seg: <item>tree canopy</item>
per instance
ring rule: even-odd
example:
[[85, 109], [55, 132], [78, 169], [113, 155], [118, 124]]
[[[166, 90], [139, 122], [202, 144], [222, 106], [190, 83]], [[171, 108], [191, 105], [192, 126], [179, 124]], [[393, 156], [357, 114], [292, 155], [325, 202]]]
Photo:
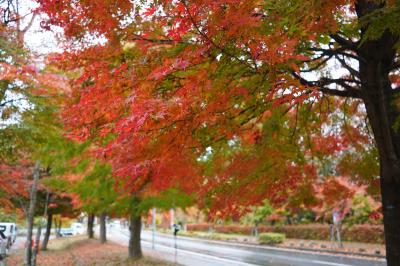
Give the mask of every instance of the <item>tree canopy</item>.
[[63, 109], [63, 121], [69, 138], [92, 141], [98, 158], [110, 164], [116, 185], [122, 184], [125, 191], [134, 195], [146, 191], [158, 192], [174, 188], [190, 194], [195, 192], [201, 204], [212, 209], [211, 213], [239, 214], [250, 205], [261, 204], [266, 197], [274, 204], [317, 204], [318, 199], [313, 192], [330, 185], [339, 188], [324, 190], [335, 199], [340, 191], [340, 176], [344, 175], [355, 183], [366, 185], [372, 196], [379, 197], [380, 187], [389, 265], [400, 265], [400, 228], [395, 222], [400, 220], [400, 135], [398, 131], [398, 119], [400, 7], [398, 1], [350, 0], [320, 1], [220, 0], [99, 1], [38, 0], [39, 10], [49, 17], [40, 24], [45, 28], [61, 27], [65, 36], [64, 52], [53, 56], [53, 63], [70, 76], [70, 90]]

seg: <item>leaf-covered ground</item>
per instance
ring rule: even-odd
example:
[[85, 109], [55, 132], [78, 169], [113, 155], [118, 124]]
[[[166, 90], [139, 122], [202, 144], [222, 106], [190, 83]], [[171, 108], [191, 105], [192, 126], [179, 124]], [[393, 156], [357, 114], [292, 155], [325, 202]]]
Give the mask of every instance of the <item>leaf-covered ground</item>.
[[[90, 240], [79, 237], [77, 238], [72, 238], [56, 239], [51, 241], [49, 247], [49, 251], [41, 252], [38, 257], [37, 264], [40, 266], [64, 266], [80, 266], [105, 265], [144, 266], [161, 265], [172, 266], [173, 264], [157, 259], [147, 257], [138, 261], [129, 261], [127, 258], [127, 248], [111, 243], [101, 244], [96, 240]], [[7, 265], [11, 266], [15, 265], [23, 265], [23, 252], [22, 250], [10, 256], [7, 261]]]

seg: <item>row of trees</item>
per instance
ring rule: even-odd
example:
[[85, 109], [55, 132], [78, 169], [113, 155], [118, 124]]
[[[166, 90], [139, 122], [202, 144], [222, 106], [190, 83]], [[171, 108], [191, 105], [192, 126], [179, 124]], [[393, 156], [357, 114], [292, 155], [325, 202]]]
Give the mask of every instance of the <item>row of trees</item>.
[[[35, 265], [39, 247], [41, 228], [45, 223], [41, 220], [37, 223], [38, 235], [33, 236], [35, 217], [46, 220], [46, 229], [41, 249], [46, 251], [52, 227], [61, 228], [61, 217], [76, 217], [82, 210], [88, 214], [88, 236], [93, 239], [94, 231], [93, 224], [95, 215], [100, 218], [100, 240], [103, 244], [106, 240], [105, 227], [105, 216], [130, 217], [130, 228], [132, 233], [129, 250], [130, 256], [136, 258], [141, 257], [140, 240], [141, 215], [154, 206], [165, 208], [185, 206], [191, 203], [191, 197], [174, 190], [167, 190], [159, 195], [147, 190], [146, 183], [140, 186], [147, 199], [138, 204], [138, 197], [125, 187], [130, 186], [124, 181], [117, 182], [112, 176], [111, 168], [93, 155], [99, 143], [88, 141], [79, 145], [65, 138], [60, 112], [68, 88], [65, 77], [61, 75], [60, 70], [35, 55], [35, 51], [30, 51], [25, 44], [24, 35], [37, 17], [37, 13], [20, 14], [18, 8], [20, 1], [7, 1], [2, 4], [1, 45], [1, 120], [0, 175], [2, 180], [0, 186], [2, 210], [11, 213], [18, 213], [18, 217], [26, 218], [28, 231], [25, 261], [25, 265]], [[39, 60], [43, 67], [39, 68], [32, 63]], [[20, 29], [23, 24], [28, 24], [28, 28]]]
[[[23, 15], [18, 13], [19, 1], [7, 1], [2, 4], [3, 18], [8, 18], [1, 23], [1, 72], [1, 119], [2, 124], [0, 129], [1, 139], [0, 175], [2, 180], [0, 184], [2, 211], [19, 214], [14, 219], [25, 217], [28, 232], [26, 246], [25, 265], [35, 265], [40, 242], [41, 227], [46, 224], [45, 234], [41, 249], [46, 250], [52, 228], [60, 229], [62, 225], [60, 217], [76, 217], [82, 210], [88, 214], [88, 229], [89, 239], [94, 237], [94, 217], [98, 215], [100, 222], [100, 240], [103, 244], [106, 240], [105, 223], [106, 216], [130, 217], [130, 228], [132, 233], [129, 250], [130, 256], [136, 258], [141, 257], [140, 240], [141, 215], [154, 206], [165, 208], [185, 206], [191, 203], [191, 197], [174, 190], [167, 190], [157, 196], [146, 188], [145, 183], [141, 187], [147, 199], [138, 204], [138, 196], [124, 188], [130, 185], [123, 181], [117, 182], [112, 176], [111, 168], [104, 162], [98, 160], [93, 154], [98, 143], [89, 141], [79, 144], [65, 138], [60, 112], [68, 86], [57, 68], [47, 64], [25, 46], [24, 35], [28, 28], [20, 29], [20, 25], [28, 22], [29, 28], [34, 22], [36, 13]], [[45, 67], [39, 68], [31, 63], [39, 60]], [[32, 235], [36, 219], [37, 225], [37, 236]]]
[[[73, 172], [81, 173], [73, 160], [81, 160], [80, 155], [87, 145], [74, 144], [63, 136], [63, 130], [59, 114], [60, 102], [65, 82], [63, 78], [51, 69], [46, 67], [38, 68], [34, 63], [39, 61], [43, 65], [43, 60], [26, 47], [25, 35], [30, 29], [37, 18], [37, 14], [28, 9], [22, 14], [19, 1], [0, 1], [1, 18], [0, 31], [0, 166], [0, 192], [1, 212], [13, 216], [8, 221], [18, 221], [22, 218], [26, 218], [27, 239], [25, 249], [25, 265], [35, 265], [39, 247], [41, 230], [47, 220], [41, 249], [46, 251], [53, 221], [59, 230], [61, 226], [61, 217], [69, 216], [74, 217], [79, 213], [79, 205], [73, 201], [76, 197], [69, 188], [60, 188], [54, 180], [61, 177], [68, 180]], [[38, 236], [32, 235], [36, 220]]]

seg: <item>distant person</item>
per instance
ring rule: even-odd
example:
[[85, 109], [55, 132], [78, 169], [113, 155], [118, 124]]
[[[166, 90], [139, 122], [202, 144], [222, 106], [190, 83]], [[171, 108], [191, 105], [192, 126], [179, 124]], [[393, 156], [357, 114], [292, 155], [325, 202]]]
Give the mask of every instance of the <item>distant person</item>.
[[173, 232], [174, 236], [177, 236], [177, 234], [180, 230], [181, 228], [180, 224], [173, 224]]
[[336, 241], [338, 242], [338, 246], [343, 249], [343, 245], [341, 239], [341, 230], [343, 217], [342, 210], [341, 212], [340, 208], [336, 207], [333, 212], [332, 215], [332, 224], [330, 225], [331, 237], [331, 241], [335, 242], [335, 234], [336, 236]]

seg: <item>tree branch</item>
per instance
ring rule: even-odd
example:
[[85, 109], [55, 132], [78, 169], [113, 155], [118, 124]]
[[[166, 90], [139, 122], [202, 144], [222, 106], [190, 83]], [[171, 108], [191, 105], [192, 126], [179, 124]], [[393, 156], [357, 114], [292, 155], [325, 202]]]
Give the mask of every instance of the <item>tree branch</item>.
[[172, 39], [160, 39], [146, 38], [139, 35], [133, 35], [135, 36], [127, 39], [129, 41], [144, 41], [153, 43], [166, 44], [171, 44], [176, 43], [178, 42]]
[[345, 97], [361, 99], [361, 95], [360, 92], [356, 91], [339, 90], [327, 88], [328, 87], [320, 87], [319, 90], [320, 91], [325, 94], [333, 96]]
[[[330, 95], [344, 97], [358, 98], [362, 98], [360, 91], [354, 88], [347, 84], [345, 83], [348, 82], [356, 82], [352, 80], [342, 79], [335, 79], [323, 78], [317, 81], [310, 81], [303, 78], [301, 76], [294, 72], [292, 72], [292, 74], [295, 78], [299, 80], [301, 84], [306, 86], [309, 87], [314, 87], [316, 88], [323, 93]], [[333, 89], [326, 87], [326, 86], [330, 84], [334, 84], [334, 83], [339, 85], [345, 89], [346, 90], [341, 90]]]
[[352, 41], [341, 36], [337, 33], [336, 34], [332, 34], [329, 36], [339, 44], [345, 47], [354, 51], [358, 50], [357, 49], [357, 43], [355, 43]]
[[37, 16], [37, 13], [33, 13], [31, 18], [29, 22], [26, 27], [22, 30], [21, 31], [22, 33], [26, 33], [32, 26], [36, 16]]
[[344, 59], [343, 59], [336, 55], [335, 58], [341, 63], [343, 67], [347, 69], [350, 73], [352, 75], [359, 78], [360, 76], [359, 72], [347, 64]]
[[3, 107], [10, 103], [17, 101], [23, 100], [25, 98], [17, 98], [19, 99], [14, 99], [3, 102], [0, 103], [0, 107]]
[[340, 47], [336, 49], [312, 48], [308, 49], [315, 52], [321, 52], [322, 54], [322, 56], [328, 56], [330, 57], [340, 55], [338, 54], [348, 57], [352, 58], [359, 61], [363, 61], [365, 60], [361, 57], [360, 56], [349, 53], [346, 53], [346, 50], [350, 50], [348, 48], [344, 47]]
[[243, 64], [252, 69], [256, 69], [257, 68], [253, 66], [244, 60], [241, 59], [237, 56], [229, 52], [223, 47], [222, 47], [216, 43], [202, 31], [201, 30], [194, 19], [190, 12], [189, 8], [185, 0], [180, 0], [180, 1], [184, 6], [191, 22], [194, 27], [200, 36], [201, 36], [213, 46], [219, 50], [223, 53]]
[[[301, 70], [299, 71], [303, 73], [310, 72], [314, 71], [318, 69], [323, 65], [329, 60], [333, 57], [331, 56], [330, 56], [326, 58], [314, 66], [310, 68], [303, 70]], [[317, 58], [316, 60], [318, 60]], [[311, 60], [310, 62], [312, 62]]]

